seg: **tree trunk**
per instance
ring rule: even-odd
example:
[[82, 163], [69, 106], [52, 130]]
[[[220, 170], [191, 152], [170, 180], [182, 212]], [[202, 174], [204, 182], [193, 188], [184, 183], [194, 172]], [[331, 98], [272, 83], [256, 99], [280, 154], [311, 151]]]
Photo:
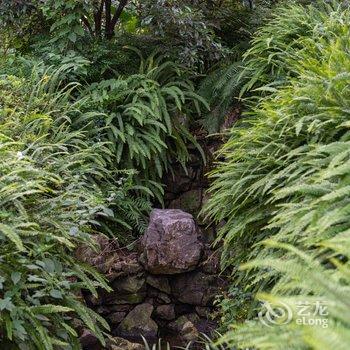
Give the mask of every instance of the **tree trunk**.
[[110, 25], [110, 29], [107, 36], [108, 39], [112, 39], [112, 38], [114, 35], [115, 25], [116, 27], [117, 22], [121, 15], [124, 9], [128, 2], [128, 0], [120, 0], [118, 7], [111, 21]]
[[111, 27], [111, 23], [112, 17], [111, 13], [112, 7], [112, 1], [110, 0], [105, 0], [105, 37], [108, 38], [110, 37], [110, 33], [114, 30]]
[[94, 14], [95, 30], [95, 34], [97, 37], [101, 37], [102, 29], [102, 17], [105, 0], [101, 0], [101, 1], [100, 5], [98, 9]]

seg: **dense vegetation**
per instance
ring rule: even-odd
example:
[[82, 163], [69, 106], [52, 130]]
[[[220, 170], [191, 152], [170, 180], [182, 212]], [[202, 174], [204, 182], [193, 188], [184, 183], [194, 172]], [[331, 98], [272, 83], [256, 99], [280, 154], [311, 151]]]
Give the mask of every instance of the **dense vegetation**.
[[[43, 76], [34, 69], [30, 76], [26, 78], [10, 75], [3, 75], [0, 80], [1, 88], [1, 179], [1, 302], [2, 348], [9, 348], [12, 342], [23, 348], [51, 349], [55, 346], [71, 344], [72, 348], [77, 348], [76, 332], [70, 324], [70, 312], [76, 312], [95, 333], [104, 341], [99, 324], [106, 328], [106, 323], [81, 303], [76, 301], [81, 285], [95, 293], [97, 286], [108, 288], [104, 281], [90, 267], [79, 264], [73, 260], [72, 249], [79, 243], [91, 242], [90, 235], [95, 218], [100, 215], [108, 215], [109, 196], [122, 194], [125, 190], [105, 167], [110, 155], [105, 144], [88, 142], [83, 131], [75, 131], [70, 128], [70, 116], [79, 113], [78, 106], [68, 102], [68, 96], [74, 86], [57, 89], [57, 77], [61, 72], [46, 72]], [[96, 184], [102, 180], [101, 186]]]
[[[243, 91], [249, 90], [254, 96], [250, 102], [252, 109], [230, 132], [230, 138], [220, 151], [225, 160], [210, 174], [214, 180], [211, 190], [212, 196], [206, 212], [218, 221], [226, 220], [217, 239], [224, 240], [224, 267], [239, 266], [242, 271], [233, 275], [233, 291], [241, 289], [240, 301], [249, 304], [249, 295], [257, 295], [260, 300], [278, 304], [282, 302], [296, 312], [298, 302], [314, 304], [317, 300], [328, 305], [328, 328], [322, 329], [316, 327], [291, 323], [285, 325], [282, 332], [279, 323], [270, 329], [257, 321], [249, 321], [226, 334], [222, 340], [240, 347], [257, 347], [263, 349], [314, 349], [347, 348], [349, 341], [349, 320], [346, 314], [349, 307], [346, 296], [349, 291], [348, 265], [349, 203], [349, 90], [349, 12], [336, 4], [332, 6], [310, 7], [306, 10], [300, 6], [288, 6], [280, 9], [277, 16], [258, 33], [244, 59], [244, 66], [240, 79], [244, 82]], [[239, 319], [240, 306], [234, 298], [223, 306], [229, 313], [225, 322], [231, 324]], [[249, 308], [260, 308], [254, 304]]]
[[[93, 268], [77, 260], [74, 251], [80, 245], [94, 246], [93, 234], [101, 233], [115, 237], [123, 244], [132, 242], [144, 231], [151, 207], [163, 205], [164, 180], [172, 175], [178, 163], [184, 170], [191, 157], [189, 149], [195, 149], [205, 164], [206, 155], [196, 137], [196, 132], [217, 133], [234, 114], [234, 120], [220, 137], [223, 144], [210, 173], [210, 198], [202, 213], [207, 222], [220, 226], [215, 242], [222, 250], [222, 268], [229, 277], [230, 291], [219, 297], [222, 336], [204, 348], [271, 349], [347, 349], [350, 341], [349, 294], [350, 122], [350, 14], [348, 5], [340, 1], [296, 1], [291, 4], [283, 1], [185, 1], [165, 0], [149, 1], [67, 0], [63, 1], [2, 0], [0, 4], [0, 274], [0, 349], [81, 349], [77, 328], [83, 323], [104, 345], [109, 333], [108, 323], [85, 305], [81, 293], [82, 288], [96, 296], [97, 289], [109, 289], [108, 283]], [[299, 304], [327, 304], [327, 314], [321, 315], [328, 327], [296, 322]], [[260, 318], [266, 315], [266, 305], [287, 306], [293, 313], [288, 321], [275, 312], [272, 324], [266, 327]], [[233, 113], [243, 110], [242, 117]]]

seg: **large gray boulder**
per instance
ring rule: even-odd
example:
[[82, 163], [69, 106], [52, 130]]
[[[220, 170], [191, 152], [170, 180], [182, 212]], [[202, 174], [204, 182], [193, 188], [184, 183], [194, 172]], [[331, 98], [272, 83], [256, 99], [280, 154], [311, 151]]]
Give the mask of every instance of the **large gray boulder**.
[[199, 239], [199, 232], [192, 215], [182, 211], [183, 210], [169, 209], [166, 210], [156, 209], [151, 213], [149, 226], [143, 238], [142, 244], [143, 250], [143, 261], [146, 270], [153, 274], [176, 274], [181, 273], [195, 269], [199, 262], [202, 254], [202, 245]]

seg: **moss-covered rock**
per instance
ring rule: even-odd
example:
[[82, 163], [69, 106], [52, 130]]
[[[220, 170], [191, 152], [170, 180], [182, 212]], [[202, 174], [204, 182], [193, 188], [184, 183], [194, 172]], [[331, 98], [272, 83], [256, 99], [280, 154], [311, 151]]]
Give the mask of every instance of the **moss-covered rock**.
[[140, 339], [142, 336], [146, 338], [156, 338], [158, 333], [158, 326], [155, 321], [150, 318], [152, 314], [154, 309], [153, 305], [146, 303], [137, 306], [127, 315], [121, 323], [118, 328], [118, 332], [120, 336], [129, 338], [134, 339]]

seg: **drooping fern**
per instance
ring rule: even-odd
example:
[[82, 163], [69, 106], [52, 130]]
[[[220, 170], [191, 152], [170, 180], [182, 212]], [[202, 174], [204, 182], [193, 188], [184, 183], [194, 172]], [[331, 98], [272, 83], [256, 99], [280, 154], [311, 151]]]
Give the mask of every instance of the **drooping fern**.
[[[139, 174], [137, 178], [140, 186], [151, 195], [157, 195], [158, 199], [162, 202], [162, 187], [160, 181], [164, 174], [170, 170], [170, 165], [172, 160], [180, 162], [184, 168], [189, 156], [186, 145], [189, 141], [201, 150], [195, 139], [187, 129], [188, 119], [191, 113], [190, 108], [195, 109], [199, 114], [202, 106], [207, 106], [206, 101], [194, 92], [193, 84], [188, 80], [182, 77], [180, 67], [169, 61], [163, 61], [163, 58], [154, 54], [146, 60], [141, 60], [140, 73], [124, 78], [107, 80], [91, 85], [88, 90], [89, 102], [88, 109], [97, 111], [101, 114], [87, 113], [75, 121], [77, 125], [83, 125], [90, 122], [89, 130], [91, 137], [109, 142], [110, 151], [115, 155], [114, 162], [119, 167], [137, 170]], [[97, 132], [95, 127], [100, 127]]]
[[[211, 190], [212, 196], [207, 207], [207, 212], [214, 220], [226, 222], [219, 233], [218, 240], [224, 240], [224, 267], [237, 267], [253, 259], [243, 272], [235, 272], [233, 284], [246, 291], [253, 292], [271, 290], [275, 293], [299, 293], [305, 298], [315, 290], [300, 288], [304, 281], [303, 268], [295, 266], [297, 274], [293, 275], [291, 271], [283, 271], [276, 265], [290, 263], [291, 269], [294, 263], [293, 252], [289, 253], [282, 249], [260, 244], [267, 238], [273, 237], [280, 242], [298, 247], [304, 251], [319, 264], [328, 264], [329, 251], [315, 248], [330, 240], [346, 234], [349, 229], [349, 150], [349, 106], [350, 100], [348, 92], [350, 66], [348, 36], [350, 31], [348, 10], [337, 4], [320, 8], [292, 6], [276, 16], [273, 26], [269, 26], [255, 40], [251, 52], [253, 63], [247, 62], [248, 69], [269, 55], [265, 34], [273, 27], [277, 34], [270, 32], [271, 37], [278, 37], [278, 23], [280, 18], [282, 34], [288, 38], [287, 28], [288, 12], [292, 23], [300, 23], [298, 27], [290, 26], [291, 40], [286, 51], [284, 45], [271, 47], [270, 63], [274, 62], [277, 53], [280, 49], [284, 65], [275, 66], [277, 79], [255, 77], [244, 88], [261, 87], [255, 91], [260, 95], [260, 101], [252, 100], [256, 105], [239, 124], [232, 128], [230, 140], [222, 148], [220, 156], [224, 159], [211, 174], [214, 180]], [[255, 341], [249, 338], [250, 346], [264, 347], [264, 329], [261, 337]], [[314, 26], [308, 30], [301, 29], [310, 23]], [[267, 52], [259, 55], [259, 49]], [[290, 347], [296, 350], [300, 344]], [[243, 331], [249, 332], [247, 324]], [[281, 348], [287, 343], [280, 343]]]
[[209, 74], [202, 82], [199, 89], [199, 94], [206, 98], [212, 110], [203, 117], [203, 124], [210, 134], [219, 131], [230, 108], [244, 97], [250, 96], [251, 100], [245, 100], [246, 105], [257, 102], [254, 98], [274, 92], [276, 88], [289, 82], [287, 78], [297, 76], [289, 62], [300, 59], [293, 55], [303, 48], [303, 38], [308, 37], [328, 36], [327, 32], [322, 31], [319, 26], [320, 20], [319, 16], [324, 16], [332, 15], [332, 8], [329, 4], [322, 2], [316, 2], [321, 11], [316, 8], [309, 9], [307, 21], [305, 19], [303, 7], [283, 2], [274, 11], [274, 15], [256, 34], [251, 43], [251, 47], [243, 54], [235, 58], [233, 62], [227, 64]]
[[[127, 189], [116, 173], [107, 168], [112, 156], [106, 144], [101, 142], [91, 142], [83, 130], [72, 130], [70, 122], [71, 118], [80, 114], [78, 107], [82, 102], [71, 103], [70, 96], [75, 83], [61, 90], [59, 77], [62, 71], [45, 70], [40, 74], [35, 67], [29, 76], [1, 75], [0, 80], [0, 237], [1, 242], [0, 255], [0, 348], [12, 348], [48, 350], [53, 349], [80, 349], [77, 332], [74, 328], [74, 318], [79, 318], [104, 344], [104, 334], [108, 329], [107, 323], [82, 303], [79, 294], [81, 288], [88, 289], [92, 294], [97, 295], [96, 288], [108, 288], [104, 280], [94, 269], [75, 260], [73, 250], [79, 243], [92, 246], [91, 233], [101, 230], [101, 217], [118, 217], [118, 207], [126, 207], [119, 198]], [[119, 211], [123, 220], [125, 216]]]
[[[283, 259], [273, 257], [248, 264], [243, 268], [259, 267], [272, 270], [279, 274], [284, 276], [283, 283], [278, 283], [270, 293], [262, 293], [258, 295], [259, 300], [269, 304], [273, 308], [283, 307], [288, 313], [290, 317], [289, 322], [282, 324], [286, 320], [277, 318], [266, 327], [258, 318], [240, 325], [236, 324], [233, 329], [225, 334], [217, 343], [229, 347], [267, 349], [271, 350], [286, 349], [299, 350], [308, 349], [321, 350], [335, 348], [347, 350], [350, 338], [350, 324], [349, 311], [350, 307], [348, 299], [349, 289], [349, 244], [350, 238], [348, 232], [323, 241], [318, 245], [318, 249], [330, 252], [325, 257], [330, 259], [327, 265], [312, 257], [307, 252], [301, 251], [292, 246], [272, 241], [265, 242], [267, 248], [277, 249], [286, 255]], [[300, 317], [300, 305], [306, 306], [306, 316]], [[316, 305], [322, 305], [324, 309], [321, 314]]]
[[219, 131], [231, 106], [235, 103], [236, 98], [239, 94], [241, 86], [240, 76], [242, 69], [242, 61], [237, 61], [215, 71], [208, 75], [201, 83], [198, 93], [206, 99], [211, 107], [210, 111], [203, 116], [203, 125], [210, 134]]

